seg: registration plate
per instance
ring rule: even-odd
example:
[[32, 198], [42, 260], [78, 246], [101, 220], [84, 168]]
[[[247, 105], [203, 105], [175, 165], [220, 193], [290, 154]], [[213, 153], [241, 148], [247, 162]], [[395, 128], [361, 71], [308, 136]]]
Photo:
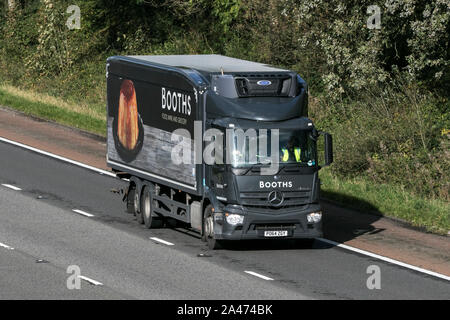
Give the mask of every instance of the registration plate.
[[288, 236], [288, 231], [286, 230], [282, 230], [284, 231], [265, 231], [264, 234], [265, 237], [284, 237]]

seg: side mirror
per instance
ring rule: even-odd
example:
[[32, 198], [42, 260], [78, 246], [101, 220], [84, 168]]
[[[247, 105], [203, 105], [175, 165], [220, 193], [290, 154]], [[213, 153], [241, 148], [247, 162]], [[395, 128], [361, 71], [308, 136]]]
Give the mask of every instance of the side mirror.
[[328, 133], [323, 133], [324, 137], [325, 149], [324, 151], [325, 155], [325, 166], [329, 166], [332, 162], [333, 164], [333, 150], [332, 135]]

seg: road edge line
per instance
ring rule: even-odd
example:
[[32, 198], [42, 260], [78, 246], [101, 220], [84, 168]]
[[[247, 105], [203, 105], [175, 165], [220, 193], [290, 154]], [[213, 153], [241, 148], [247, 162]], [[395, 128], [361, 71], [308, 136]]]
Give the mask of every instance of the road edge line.
[[432, 276], [445, 280], [450, 281], [450, 277], [436, 272], [425, 269], [387, 257], [354, 247], [323, 238], [317, 238], [319, 241], [330, 244], [337, 247], [351, 251], [380, 260], [412, 270]]
[[17, 142], [7, 139], [3, 137], [0, 137], [0, 141], [13, 145], [26, 149], [30, 151], [56, 159], [62, 161], [96, 172], [102, 174], [110, 176], [116, 178], [116, 176], [114, 173], [101, 169], [92, 166], [61, 156], [42, 150], [33, 147]]

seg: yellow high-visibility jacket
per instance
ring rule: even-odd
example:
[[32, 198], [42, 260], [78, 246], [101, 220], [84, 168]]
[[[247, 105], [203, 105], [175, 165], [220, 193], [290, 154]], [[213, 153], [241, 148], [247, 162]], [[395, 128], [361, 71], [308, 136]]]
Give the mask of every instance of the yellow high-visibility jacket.
[[[301, 162], [301, 149], [299, 148], [294, 148], [294, 153], [296, 162]], [[287, 162], [289, 159], [289, 153], [288, 149], [284, 148], [283, 147], [282, 152], [283, 153], [282, 160], [283, 162]]]

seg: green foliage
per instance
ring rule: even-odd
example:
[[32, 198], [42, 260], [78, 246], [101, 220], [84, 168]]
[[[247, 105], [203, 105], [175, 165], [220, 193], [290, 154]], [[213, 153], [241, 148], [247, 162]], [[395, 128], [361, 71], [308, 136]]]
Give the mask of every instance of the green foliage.
[[1, 33], [0, 38], [0, 81], [8, 81], [17, 85], [27, 71], [23, 64], [24, 59], [32, 55], [36, 49], [38, 33], [35, 27], [38, 21], [37, 10], [38, 6], [36, 2], [24, 8], [18, 8], [13, 12], [5, 12], [0, 21], [0, 29]]
[[328, 199], [335, 201], [347, 207], [353, 208], [368, 213], [389, 213], [389, 216], [397, 218], [410, 223], [415, 226], [424, 228], [428, 231], [446, 235], [450, 227], [450, 220], [448, 214], [448, 204], [445, 200], [437, 199], [430, 200], [419, 195], [412, 194], [400, 187], [395, 185], [384, 183], [375, 183], [363, 177], [349, 178], [335, 177], [328, 168], [321, 171], [322, 191], [322, 195]]
[[232, 23], [238, 16], [241, 5], [240, 0], [214, 0], [212, 6], [212, 14], [218, 19], [218, 23], [224, 33], [228, 32]]
[[325, 97], [311, 101], [311, 114], [319, 126], [326, 127], [335, 135], [335, 163], [331, 169], [334, 174], [341, 177], [367, 176], [376, 184], [387, 183], [401, 186], [419, 195], [449, 200], [450, 175], [449, 136], [442, 131], [450, 126], [449, 102], [447, 98], [437, 96], [415, 84], [407, 83], [401, 79], [397, 79], [388, 86], [375, 86], [366, 88], [363, 94], [351, 100], [344, 100], [331, 107]]
[[78, 128], [82, 130], [98, 134], [99, 135], [106, 136], [106, 119], [98, 119], [88, 114], [84, 114], [65, 109], [53, 104], [35, 101], [21, 97], [18, 97], [10, 94], [6, 91], [0, 88], [0, 103], [20, 111], [26, 114], [57, 122], [68, 126]]
[[[399, 70], [408, 74], [411, 81], [424, 80], [432, 87], [440, 86], [448, 88], [447, 82], [438, 80], [448, 79], [449, 65], [450, 11], [446, 0], [434, 0], [426, 2], [419, 0], [398, 0], [380, 1], [364, 0], [344, 2], [337, 0], [296, 1], [288, 0], [254, 0], [243, 3], [237, 31], [242, 35], [245, 29], [246, 39], [254, 44], [253, 50], [258, 51], [259, 60], [296, 68], [312, 85], [313, 92], [324, 92], [331, 98], [338, 100], [349, 95], [355, 90], [362, 90], [367, 86], [389, 83], [391, 70]], [[381, 29], [367, 29], [367, 22], [369, 15], [366, 9], [371, 5], [379, 5], [381, 13]]]
[[68, 30], [65, 26], [64, 8], [59, 1], [43, 0], [38, 17], [37, 32], [37, 45], [35, 50], [28, 58], [25, 62], [30, 71], [43, 76], [50, 76], [56, 74], [60, 74], [72, 65], [73, 61], [71, 57], [68, 45]]
[[[386, 11], [389, 25], [396, 26], [400, 21], [401, 25], [389, 31], [391, 36], [396, 33], [396, 38], [400, 38], [397, 42], [402, 41], [403, 45], [407, 47], [403, 56], [404, 61], [403, 65], [410, 76], [414, 79], [438, 80], [449, 75], [449, 60], [450, 18], [450, 6], [447, 0], [437, 0], [427, 1], [411, 0], [405, 1], [391, 0], [386, 3]], [[401, 19], [397, 19], [400, 15]]]

